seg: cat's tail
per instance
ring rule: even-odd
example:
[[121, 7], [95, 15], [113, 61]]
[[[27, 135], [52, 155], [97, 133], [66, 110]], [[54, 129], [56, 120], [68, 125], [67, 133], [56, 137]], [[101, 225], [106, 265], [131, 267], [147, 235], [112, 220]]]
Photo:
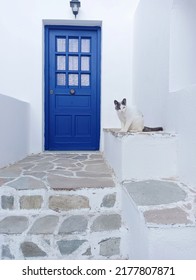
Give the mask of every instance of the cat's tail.
[[161, 127], [156, 127], [152, 128], [148, 127], [145, 126], [143, 130], [143, 132], [147, 132], [156, 131], [163, 131], [163, 128]]

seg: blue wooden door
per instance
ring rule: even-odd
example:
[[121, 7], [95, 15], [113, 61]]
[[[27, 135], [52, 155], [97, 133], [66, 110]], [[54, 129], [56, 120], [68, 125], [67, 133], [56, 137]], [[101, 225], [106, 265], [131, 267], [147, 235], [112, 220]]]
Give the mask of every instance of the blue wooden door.
[[45, 75], [46, 79], [45, 86], [45, 150], [98, 150], [100, 138], [100, 32], [99, 28], [75, 27], [46, 27], [46, 38], [45, 42], [46, 46], [45, 53]]

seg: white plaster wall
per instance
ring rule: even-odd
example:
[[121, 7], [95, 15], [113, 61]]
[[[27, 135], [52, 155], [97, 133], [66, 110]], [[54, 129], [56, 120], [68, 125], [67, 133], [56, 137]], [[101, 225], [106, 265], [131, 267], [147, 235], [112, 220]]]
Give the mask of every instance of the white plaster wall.
[[110, 166], [114, 171], [118, 181], [121, 182], [128, 180], [138, 180], [155, 179], [177, 177], [178, 175], [178, 168], [177, 170], [178, 162], [177, 154], [178, 138], [176, 135], [172, 134], [157, 133], [153, 134], [146, 133], [141, 133], [126, 135], [114, 135], [108, 131], [104, 131], [104, 156], [106, 160]]
[[103, 154], [106, 161], [112, 169], [114, 171], [115, 175], [120, 183], [122, 180], [122, 169], [125, 167], [122, 165], [122, 161], [123, 153], [122, 155], [123, 150], [121, 138], [115, 137], [109, 132], [104, 131], [104, 149]]
[[128, 259], [137, 260], [141, 260], [148, 259], [149, 254], [148, 249], [148, 232], [145, 223], [143, 215], [140, 213], [132, 199], [125, 188], [121, 186], [122, 198], [122, 205], [121, 207], [122, 211], [122, 219], [126, 229], [127, 229], [127, 233], [126, 234], [122, 240], [122, 249], [124, 253], [125, 257], [127, 254], [128, 258]]
[[145, 125], [150, 126], [165, 126], [165, 111], [166, 99], [169, 88], [169, 46], [170, 24], [170, 15], [172, 0], [141, 0], [136, 10], [134, 22], [134, 31], [133, 64], [133, 90], [135, 103], [143, 113], [145, 118]]
[[142, 134], [130, 135], [122, 138], [122, 181], [127, 180], [131, 180], [135, 179], [140, 180], [153, 179], [166, 178], [177, 177], [178, 172], [177, 169], [177, 146], [178, 140], [177, 136], [168, 134], [160, 134]]
[[178, 227], [176, 228], [148, 228], [149, 259], [156, 260], [196, 260], [196, 231], [195, 227]]
[[196, 2], [192, 0], [187, 1], [183, 0], [175, 0], [172, 8], [171, 19], [170, 50], [170, 92], [168, 96], [166, 113], [167, 117], [166, 128], [168, 130], [178, 131], [179, 137], [178, 158], [180, 179], [184, 182], [191, 185], [192, 187], [196, 188], [196, 129], [196, 72], [196, 54], [195, 50], [196, 46]]
[[42, 151], [44, 142], [43, 129], [43, 87], [44, 72], [43, 59], [43, 20], [48, 20], [47, 23], [72, 24], [86, 25], [95, 21], [102, 21], [102, 53], [101, 76], [101, 127], [116, 127], [117, 117], [114, 111], [113, 98], [123, 98], [125, 94], [131, 98], [131, 32], [130, 32], [132, 16], [139, 0], [124, 0], [123, 4], [117, 0], [101, 0], [97, 1], [87, 0], [81, 0], [81, 8], [77, 20], [75, 20], [70, 7], [69, 1], [61, 0], [56, 1], [54, 0], [19, 0], [15, 1], [11, 0], [1, 2], [0, 17], [0, 34], [1, 38], [0, 67], [0, 74], [2, 78], [0, 82], [0, 90], [6, 95], [12, 96], [31, 103], [30, 122], [30, 153], [36, 153]]
[[177, 131], [179, 136], [178, 155], [178, 171], [180, 179], [185, 183], [190, 185], [196, 189], [196, 172], [195, 174], [196, 166], [196, 113], [196, 84], [176, 92], [171, 92], [168, 101], [168, 106], [167, 110], [168, 121], [167, 126], [169, 130], [173, 130]]
[[29, 130], [29, 105], [26, 103], [0, 94], [0, 168], [5, 166], [11, 163], [13, 163], [23, 158], [27, 155], [29, 151], [28, 147], [29, 137], [28, 138]]
[[171, 19], [170, 42], [170, 91], [172, 92], [180, 90], [191, 84], [196, 83], [196, 57], [195, 53], [196, 45], [196, 0], [174, 0], [171, 12]]

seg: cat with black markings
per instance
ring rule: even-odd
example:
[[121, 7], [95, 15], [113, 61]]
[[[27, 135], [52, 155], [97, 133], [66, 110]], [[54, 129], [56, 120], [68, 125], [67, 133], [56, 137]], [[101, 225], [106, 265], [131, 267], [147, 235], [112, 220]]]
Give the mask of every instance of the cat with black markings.
[[134, 106], [128, 107], [127, 104], [126, 98], [125, 98], [120, 102], [119, 102], [116, 100], [114, 100], [115, 109], [117, 112], [117, 114], [121, 122], [121, 128], [120, 132], [126, 132], [130, 131], [137, 132], [144, 132], [159, 131], [163, 131], [163, 129], [162, 127], [158, 127], [152, 128], [144, 126], [144, 118], [142, 113]]

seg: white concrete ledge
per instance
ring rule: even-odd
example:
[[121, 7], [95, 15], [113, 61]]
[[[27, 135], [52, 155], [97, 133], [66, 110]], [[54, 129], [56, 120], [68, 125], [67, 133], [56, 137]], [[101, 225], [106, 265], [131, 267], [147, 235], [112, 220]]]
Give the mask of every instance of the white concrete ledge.
[[175, 134], [164, 132], [150, 132], [132, 133], [134, 132], [122, 133], [115, 129], [104, 129], [104, 157], [115, 173], [119, 181], [138, 179], [137, 180], [155, 178], [169, 178], [177, 176], [177, 135]]

